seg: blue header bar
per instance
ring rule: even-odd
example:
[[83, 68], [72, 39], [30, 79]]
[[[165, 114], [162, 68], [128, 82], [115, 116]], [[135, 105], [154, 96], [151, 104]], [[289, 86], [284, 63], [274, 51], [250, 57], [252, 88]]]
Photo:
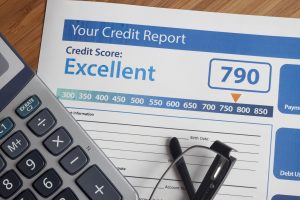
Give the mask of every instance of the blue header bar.
[[183, 50], [207, 52], [231, 54], [267, 57], [283, 58], [296, 59], [300, 59], [300, 38], [287, 37], [271, 36], [256, 35], [232, 33], [218, 32], [198, 30], [164, 27], [130, 24], [103, 22], [76, 20], [71, 20], [65, 20], [63, 36], [63, 41], [74, 41], [85, 42], [104, 43], [137, 46], [160, 48]]

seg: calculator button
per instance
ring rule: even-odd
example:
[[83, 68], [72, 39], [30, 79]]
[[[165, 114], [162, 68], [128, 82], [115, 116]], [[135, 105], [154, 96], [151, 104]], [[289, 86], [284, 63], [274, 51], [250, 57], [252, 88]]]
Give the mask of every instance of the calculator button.
[[40, 99], [35, 95], [33, 95], [25, 101], [16, 109], [16, 113], [17, 113], [19, 117], [24, 118], [28, 117], [31, 114], [40, 107], [41, 103]]
[[76, 181], [76, 182], [79, 186], [91, 200], [100, 200], [98, 199], [105, 200], [121, 200], [122, 198], [118, 191], [115, 188], [100, 170], [97, 166], [94, 165], [91, 167], [82, 174]]
[[8, 118], [3, 119], [0, 123], [0, 139], [4, 137], [11, 131], [12, 131], [15, 125], [11, 118], [8, 117]]
[[68, 148], [72, 143], [72, 139], [68, 132], [62, 127], [58, 129], [44, 141], [44, 145], [48, 150], [50, 152], [54, 155], [58, 155]]
[[87, 156], [83, 150], [78, 146], [77, 146], [67, 153], [60, 161], [61, 166], [63, 167], [65, 171], [72, 175], [76, 173], [82, 169], [88, 162], [89, 160]]
[[56, 120], [55, 118], [50, 111], [46, 108], [41, 111], [36, 115], [28, 122], [28, 126], [31, 130], [35, 134], [38, 136], [42, 136], [52, 129], [55, 125], [56, 124]]
[[22, 160], [18, 162], [17, 167], [22, 174], [26, 177], [28, 178], [32, 178], [34, 176], [38, 173], [45, 167], [46, 163], [43, 157], [37, 150], [33, 150], [25, 156]]
[[18, 175], [12, 170], [11, 170], [7, 172], [1, 177], [0, 178], [0, 197], [7, 198], [8, 198], [14, 194], [19, 190], [22, 185], [22, 182]]
[[6, 155], [12, 159], [14, 159], [16, 158], [24, 152], [29, 146], [29, 142], [25, 136], [22, 132], [23, 131], [18, 131], [8, 138], [1, 146], [2, 150], [6, 153]]
[[37, 199], [33, 193], [28, 189], [26, 190], [21, 193], [15, 198], [13, 199], [16, 200], [37, 200]]
[[50, 169], [47, 171], [36, 180], [33, 184], [33, 186], [38, 193], [44, 197], [48, 197], [54, 193], [56, 191], [57, 191], [62, 184], [62, 181], [58, 174], [56, 173], [54, 169]]
[[0, 172], [6, 167], [6, 163], [2, 156], [0, 154]]
[[74, 193], [70, 188], [67, 188], [65, 189], [54, 198], [53, 200], [78, 200], [77, 196]]

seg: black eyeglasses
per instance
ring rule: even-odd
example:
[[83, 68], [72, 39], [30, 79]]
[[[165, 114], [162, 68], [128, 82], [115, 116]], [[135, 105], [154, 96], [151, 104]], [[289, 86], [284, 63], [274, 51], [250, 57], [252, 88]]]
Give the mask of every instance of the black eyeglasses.
[[[190, 200], [212, 200], [217, 193], [230, 172], [236, 160], [237, 159], [230, 155], [234, 149], [219, 141], [216, 141], [209, 147], [198, 145], [192, 146], [188, 148], [183, 152], [180, 144], [177, 138], [173, 137], [170, 141], [169, 147], [173, 160], [174, 160], [159, 180], [150, 196], [149, 200], [163, 199], [161, 197], [166, 190], [171, 188], [163, 185], [163, 181], [169, 184], [171, 182], [179, 182], [183, 183], [184, 187], [173, 187], [172, 190], [177, 189], [178, 194], [174, 194], [173, 200], [182, 200], [186, 198], [186, 194], [182, 194], [181, 190], [185, 190], [189, 199]], [[174, 173], [177, 173], [177, 177], [179, 175], [180, 179], [174, 179]], [[194, 184], [199, 186], [196, 191]]]

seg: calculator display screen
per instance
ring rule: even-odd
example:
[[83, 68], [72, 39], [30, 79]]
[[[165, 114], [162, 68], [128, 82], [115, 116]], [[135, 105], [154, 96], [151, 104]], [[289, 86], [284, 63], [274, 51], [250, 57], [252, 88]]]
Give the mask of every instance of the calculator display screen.
[[0, 90], [7, 84], [20, 72], [21, 72], [24, 67], [25, 67], [21, 60], [19, 59], [13, 51], [5, 42], [5, 41], [0, 38]]
[[8, 63], [1, 53], [0, 54], [0, 77], [8, 70], [9, 64]]

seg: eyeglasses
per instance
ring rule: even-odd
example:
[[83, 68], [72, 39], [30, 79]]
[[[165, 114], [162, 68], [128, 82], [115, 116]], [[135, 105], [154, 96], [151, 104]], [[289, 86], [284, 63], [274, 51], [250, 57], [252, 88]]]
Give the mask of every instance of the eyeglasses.
[[[159, 180], [150, 196], [149, 200], [162, 200], [165, 192], [170, 193], [170, 189], [172, 192], [172, 200], [212, 200], [217, 193], [230, 172], [237, 159], [230, 155], [234, 149], [219, 141], [216, 141], [209, 147], [198, 145], [192, 146], [188, 148], [183, 152], [180, 144], [177, 138], [173, 137], [170, 141], [169, 148], [174, 161], [172, 163], [163, 174]], [[199, 188], [196, 191], [195, 186]]]

